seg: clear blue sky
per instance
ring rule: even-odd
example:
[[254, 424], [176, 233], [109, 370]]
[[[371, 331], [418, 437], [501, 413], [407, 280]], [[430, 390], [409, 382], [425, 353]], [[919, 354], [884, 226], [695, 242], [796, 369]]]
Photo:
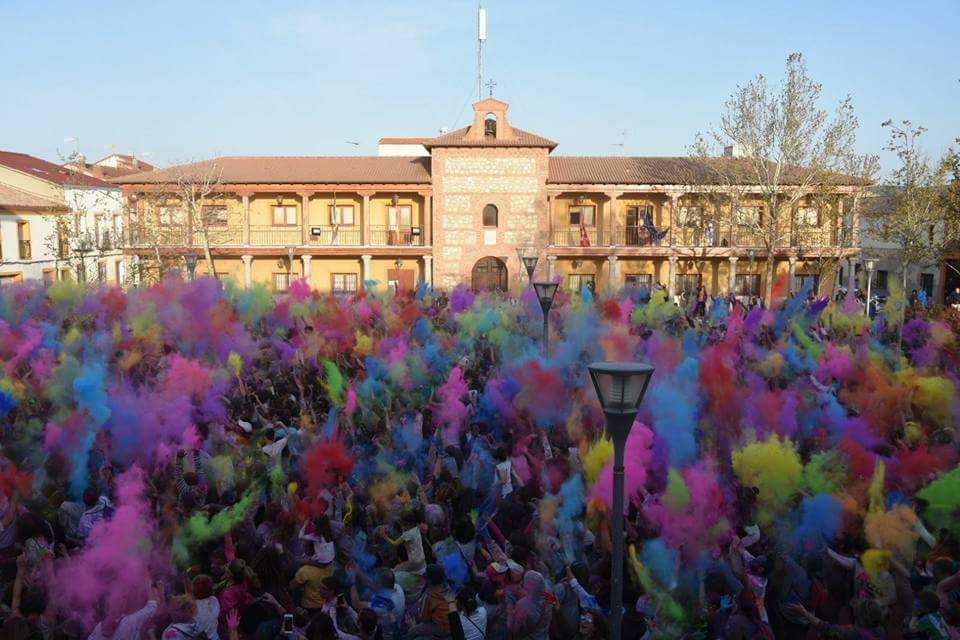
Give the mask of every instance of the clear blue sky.
[[[229, 1], [99, 2], [0, 0], [0, 65], [4, 98], [0, 102], [0, 149], [19, 150], [50, 159], [73, 145], [63, 138], [79, 135], [81, 150], [89, 157], [132, 151], [157, 164], [228, 154], [324, 155], [375, 154], [377, 137], [433, 135], [442, 127], [467, 125], [470, 103], [475, 97], [476, 2], [455, 0]], [[510, 102], [512, 123], [560, 142], [559, 154], [684, 155], [696, 132], [716, 121], [725, 97], [758, 72], [778, 78], [789, 51], [804, 52], [812, 75], [823, 84], [827, 105], [851, 93], [861, 122], [860, 151], [880, 151], [886, 136], [879, 123], [888, 118], [909, 118], [929, 128], [923, 144], [933, 155], [942, 152], [960, 133], [960, 1], [922, 1], [911, 5], [886, 1], [701, 2], [488, 0], [487, 72], [497, 82], [495, 96]], [[359, 149], [344, 143], [345, 139], [361, 141]]]

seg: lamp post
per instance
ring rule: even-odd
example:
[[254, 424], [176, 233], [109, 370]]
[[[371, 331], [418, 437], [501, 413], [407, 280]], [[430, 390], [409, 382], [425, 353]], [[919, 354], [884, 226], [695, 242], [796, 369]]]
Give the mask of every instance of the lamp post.
[[533, 286], [536, 292], [543, 314], [543, 326], [542, 343], [543, 355], [545, 358], [549, 356], [549, 311], [551, 307], [558, 287], [558, 283], [550, 282], [532, 282]]
[[624, 459], [625, 445], [633, 423], [655, 368], [649, 364], [632, 362], [596, 362], [587, 366], [607, 422], [607, 431], [614, 445], [612, 528], [613, 547], [611, 562], [611, 614], [610, 627], [612, 640], [620, 640], [623, 609], [623, 573], [624, 547], [623, 521], [624, 499]]
[[195, 271], [197, 264], [198, 260], [198, 256], [194, 253], [188, 253], [183, 256], [184, 261], [188, 272], [189, 281], [193, 281], [195, 277]]
[[866, 301], [865, 310], [866, 317], [870, 317], [871, 292], [872, 284], [872, 277], [875, 267], [875, 262], [872, 260], [866, 260], [867, 280]]
[[528, 277], [528, 285], [532, 285], [532, 279], [538, 260], [538, 256], [522, 256], [521, 259], [522, 263], [526, 270]]

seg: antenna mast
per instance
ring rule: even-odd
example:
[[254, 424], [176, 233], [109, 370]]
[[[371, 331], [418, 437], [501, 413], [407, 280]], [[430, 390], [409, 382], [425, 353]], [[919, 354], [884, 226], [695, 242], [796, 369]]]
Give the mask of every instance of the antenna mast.
[[478, 0], [478, 33], [477, 56], [477, 89], [478, 101], [482, 100], [483, 76], [483, 48], [486, 38], [486, 12], [482, 4], [482, 0]]

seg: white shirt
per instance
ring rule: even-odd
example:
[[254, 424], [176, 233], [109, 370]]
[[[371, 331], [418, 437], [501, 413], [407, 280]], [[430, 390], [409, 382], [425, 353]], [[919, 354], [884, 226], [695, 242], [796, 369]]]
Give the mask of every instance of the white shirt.
[[218, 620], [220, 612], [220, 605], [218, 600], [214, 595], [207, 598], [196, 600], [197, 612], [195, 618], [195, 624], [198, 629], [205, 632], [210, 640], [218, 640]]
[[419, 526], [403, 531], [402, 538], [405, 544], [408, 560], [412, 562], [422, 563], [425, 562], [425, 557], [422, 540], [421, 532]]
[[461, 610], [459, 614], [465, 640], [484, 640], [487, 621], [486, 607], [480, 606], [469, 616], [465, 616]]
[[112, 636], [108, 637], [103, 635], [102, 630], [102, 623], [98, 623], [89, 636], [87, 640], [139, 640], [142, 628], [146, 621], [157, 611], [158, 605], [155, 600], [149, 600], [144, 607], [121, 618]]
[[512, 464], [510, 460], [507, 460], [496, 465], [496, 482], [501, 485], [501, 495], [504, 497], [513, 492], [512, 479]]

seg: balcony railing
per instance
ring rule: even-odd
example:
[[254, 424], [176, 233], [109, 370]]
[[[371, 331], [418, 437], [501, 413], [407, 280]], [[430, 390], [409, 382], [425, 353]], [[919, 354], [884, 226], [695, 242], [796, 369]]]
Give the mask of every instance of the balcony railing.
[[334, 225], [335, 226], [324, 225], [319, 226], [313, 226], [309, 227], [308, 244], [315, 246], [360, 246], [362, 243], [362, 232], [360, 228], [356, 226]]
[[641, 227], [629, 226], [614, 229], [612, 235], [612, 244], [619, 246], [632, 247], [643, 247], [663, 245], [668, 243], [667, 238], [657, 241], [653, 239], [650, 233]]
[[[127, 247], [203, 247], [203, 232], [194, 228], [191, 238], [185, 227], [165, 226], [133, 227], [126, 230]], [[362, 227], [342, 225], [311, 225], [307, 231], [307, 245], [316, 247], [331, 246], [363, 246]], [[302, 246], [303, 242], [301, 226], [291, 227], [264, 225], [250, 227], [249, 246], [275, 247]], [[421, 227], [370, 226], [367, 244], [373, 246], [425, 246]], [[207, 234], [211, 247], [244, 247], [242, 226], [208, 227]]]
[[302, 244], [301, 230], [299, 226], [289, 226], [291, 227], [265, 225], [267, 226], [250, 226], [250, 244], [256, 246], [298, 246]]
[[371, 226], [369, 230], [370, 235], [369, 240], [370, 244], [376, 246], [423, 246], [423, 236], [421, 227]]
[[[837, 236], [835, 229], [809, 228], [804, 229], [797, 229], [793, 239], [793, 246], [801, 248], [816, 248], [842, 246], [844, 244], [836, 242]], [[841, 240], [845, 239], [841, 233]]]
[[24, 260], [28, 260], [32, 258], [32, 249], [30, 240], [19, 240], [19, 251], [20, 259]]
[[[211, 226], [206, 229], [207, 239], [211, 247], [219, 247], [242, 246], [242, 228], [238, 226]], [[193, 230], [193, 240], [194, 246], [204, 246], [203, 230]]]
[[582, 231], [580, 227], [571, 227], [567, 228], [554, 230], [553, 237], [553, 245], [562, 247], [601, 246], [605, 244], [603, 241], [606, 234], [601, 233], [596, 227], [585, 227]]

